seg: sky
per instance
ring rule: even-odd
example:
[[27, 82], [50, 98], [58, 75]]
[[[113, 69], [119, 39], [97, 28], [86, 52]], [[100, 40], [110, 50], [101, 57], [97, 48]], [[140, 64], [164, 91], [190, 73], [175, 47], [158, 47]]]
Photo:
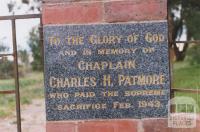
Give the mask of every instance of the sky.
[[[181, 36], [179, 37], [181, 38], [177, 38], [177, 41], [180, 41], [178, 40], [182, 41], [186, 41], [187, 35], [186, 36], [187, 32], [187, 31], [185, 27], [183, 27], [183, 32]], [[179, 12], [178, 10], [174, 10], [175, 18], [176, 20], [176, 18], [180, 18], [181, 12], [180, 13], [181, 7], [182, 6], [177, 7], [179, 8]], [[179, 43], [175, 44], [177, 45], [180, 51], [182, 51], [184, 47], [184, 43]]]
[[[34, 26], [35, 28], [38, 24], [39, 25], [40, 20], [38, 19], [28, 19], [24, 20], [17, 20], [16, 23], [16, 27], [17, 41], [18, 49], [22, 50], [26, 49], [26, 50], [30, 51], [29, 47], [27, 43], [29, 37], [29, 33]], [[28, 5], [24, 4], [21, 3], [21, 0], [0, 0], [0, 16], [14, 15], [13, 14], [12, 12], [9, 12], [7, 5], [10, 1], [16, 2], [15, 11], [15, 15], [31, 14], [36, 13], [40, 13], [36, 10], [32, 11], [28, 11], [29, 7]], [[12, 34], [11, 21], [0, 21], [0, 40], [1, 44], [5, 45], [9, 47], [9, 51], [5, 53], [12, 53]], [[32, 2], [31, 4], [33, 4]]]

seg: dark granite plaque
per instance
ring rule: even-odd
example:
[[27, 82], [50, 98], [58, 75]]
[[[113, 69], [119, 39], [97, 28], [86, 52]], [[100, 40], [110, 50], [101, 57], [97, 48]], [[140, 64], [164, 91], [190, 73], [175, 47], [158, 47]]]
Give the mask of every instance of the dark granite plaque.
[[66, 25], [44, 26], [45, 59], [45, 81], [46, 103], [46, 108], [47, 120], [51, 121], [64, 120], [95, 119], [148, 118], [167, 117], [168, 109], [168, 104], [170, 89], [170, 83], [168, 51], [168, 32], [167, 21], [161, 22], [136, 23], [116, 24], [105, 24], [83, 25]]

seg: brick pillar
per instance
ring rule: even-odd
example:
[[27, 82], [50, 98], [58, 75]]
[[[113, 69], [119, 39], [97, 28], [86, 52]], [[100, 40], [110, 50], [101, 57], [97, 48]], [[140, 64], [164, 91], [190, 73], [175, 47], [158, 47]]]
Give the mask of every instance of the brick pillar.
[[[73, 24], [108, 23], [126, 22], [137, 21], [148, 21], [167, 20], [167, 0], [44, 0], [43, 5], [42, 16], [44, 25], [67, 24]], [[47, 121], [46, 127], [48, 132], [138, 132], [150, 132], [149, 129], [153, 131], [154, 130], [158, 132], [158, 128], [153, 127], [158, 121], [162, 122], [160, 131], [168, 131], [167, 126], [166, 120], [164, 119], [157, 120], [155, 121], [127, 119], [122, 119], [118, 120], [107, 120], [73, 121]], [[145, 125], [143, 125], [143, 122], [146, 122]]]

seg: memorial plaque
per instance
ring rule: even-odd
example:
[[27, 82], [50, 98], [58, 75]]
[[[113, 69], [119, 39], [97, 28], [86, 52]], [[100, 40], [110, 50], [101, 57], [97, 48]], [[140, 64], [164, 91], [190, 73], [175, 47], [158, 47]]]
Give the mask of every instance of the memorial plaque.
[[47, 119], [48, 121], [71, 120], [94, 119], [122, 119], [167, 117], [168, 111], [168, 103], [170, 91], [170, 85], [168, 43], [167, 21], [158, 21], [160, 22], [155, 22], [112, 24], [73, 25], [50, 25], [44, 26], [45, 74], [46, 109]]

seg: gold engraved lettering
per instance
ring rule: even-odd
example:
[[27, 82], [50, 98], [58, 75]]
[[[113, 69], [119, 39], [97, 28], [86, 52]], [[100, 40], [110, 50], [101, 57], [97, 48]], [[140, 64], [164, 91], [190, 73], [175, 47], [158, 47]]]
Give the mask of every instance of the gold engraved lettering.
[[50, 77], [49, 82], [50, 87], [55, 88], [57, 87], [55, 79], [56, 81], [56, 78], [54, 77]]
[[53, 47], [53, 45], [57, 46], [61, 43], [61, 39], [59, 37], [53, 36], [51, 37], [49, 37], [49, 41], [50, 45], [52, 45]]
[[89, 43], [94, 45], [101, 44], [113, 44], [120, 43], [122, 39], [122, 36], [103, 36], [91, 35], [89, 38]]
[[83, 45], [84, 43], [83, 44], [84, 37], [78, 36], [69, 36], [67, 37], [66, 38], [67, 44], [70, 45]]
[[72, 56], [70, 57], [77, 55], [77, 51], [73, 50], [64, 50], [66, 51], [61, 51], [59, 54], [63, 56]]
[[94, 87], [98, 84], [96, 82], [96, 78], [94, 77], [79, 77], [63, 78], [58, 78], [51, 76], [49, 80], [49, 84], [51, 88], [64, 88], [77, 87], [75, 88], [84, 87]]
[[155, 48], [148, 47], [146, 48], [142, 48], [142, 52], [146, 54], [148, 53], [152, 53], [155, 52]]
[[146, 96], [144, 95], [148, 96], [152, 96], [150, 95], [156, 96], [160, 96], [165, 95], [165, 90], [132, 90], [128, 91], [124, 91], [124, 95], [125, 97], [134, 96]]
[[109, 86], [111, 86], [111, 75], [103, 75], [103, 85], [104, 87]]
[[163, 42], [165, 41], [165, 36], [162, 34], [153, 34], [149, 32], [149, 34], [148, 32], [145, 36], [145, 40], [150, 43], [154, 43]]
[[77, 66], [79, 70], [94, 70], [92, 71], [99, 70], [108, 70], [106, 69], [112, 70], [116, 70], [131, 69], [135, 69], [136, 67], [136, 65], [135, 60], [124, 60], [126, 61], [110, 62], [105, 61], [97, 62], [88, 62], [82, 61], [78, 62]]
[[96, 110], [103, 109], [107, 109], [107, 104], [105, 103], [98, 103], [94, 104], [69, 104], [61, 105], [57, 105], [57, 110], [61, 111], [68, 110], [66, 111], [77, 110]]
[[161, 102], [157, 100], [150, 101], [146, 101], [142, 100], [144, 101], [138, 101], [139, 108], [147, 108], [145, 107], [157, 108], [161, 107]]
[[131, 104], [130, 103], [118, 102], [113, 102], [113, 108], [116, 109], [126, 109], [131, 108]]
[[118, 75], [118, 82], [119, 86], [130, 86], [137, 85], [141, 86], [146, 85], [161, 85], [165, 83], [165, 76], [161, 74], [159, 75], [153, 74], [155, 75], [140, 75], [132, 76]]
[[75, 92], [74, 97], [81, 97], [88, 98], [91, 97], [89, 98], [94, 97], [96, 96], [94, 92]]
[[106, 97], [116, 97], [120, 94], [119, 93], [118, 91], [105, 91], [107, 92], [102, 92], [103, 96]]
[[87, 56], [92, 55], [92, 50], [87, 48], [85, 48], [84, 50], [83, 48], [83, 53], [82, 54]]
[[68, 98], [69, 96], [69, 94], [67, 93], [49, 93], [49, 98], [55, 98], [53, 99], [57, 98], [61, 99], [64, 98]]
[[115, 49], [98, 49], [97, 51], [99, 55], [115, 55], [130, 54], [134, 54], [136, 52], [137, 48], [128, 48], [130, 49], [122, 48], [119, 48]]
[[128, 43], [136, 43], [138, 41], [139, 37], [139, 35], [135, 34], [131, 34], [133, 35], [129, 35], [127, 38]]

